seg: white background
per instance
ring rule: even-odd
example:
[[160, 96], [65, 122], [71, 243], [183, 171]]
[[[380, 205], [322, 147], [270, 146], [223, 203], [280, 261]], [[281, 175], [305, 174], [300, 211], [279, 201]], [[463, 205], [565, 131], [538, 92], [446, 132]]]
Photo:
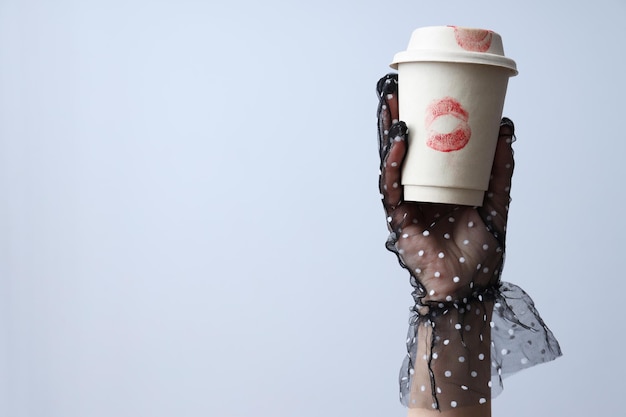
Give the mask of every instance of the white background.
[[237, 416], [404, 416], [397, 398], [397, 375], [403, 355], [410, 294], [407, 274], [384, 248], [387, 231], [377, 189], [376, 80], [388, 71], [393, 54], [405, 48], [412, 30], [420, 26], [449, 24], [492, 29], [502, 35], [507, 55], [516, 60], [521, 74], [510, 81], [504, 113], [517, 123], [516, 166], [504, 278], [527, 290], [563, 347], [564, 357], [506, 379], [504, 392], [494, 402], [494, 417], [620, 415], [623, 411], [624, 339], [624, 192], [626, 140], [624, 132], [624, 1], [329, 1], [1, 0], [0, 17], [0, 415], [14, 417]]

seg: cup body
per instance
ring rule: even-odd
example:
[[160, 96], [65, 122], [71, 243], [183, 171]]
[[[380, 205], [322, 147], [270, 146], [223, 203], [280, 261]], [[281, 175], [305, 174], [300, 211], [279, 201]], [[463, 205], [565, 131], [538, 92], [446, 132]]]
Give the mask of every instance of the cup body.
[[398, 70], [398, 82], [399, 118], [407, 124], [409, 132], [409, 145], [403, 168], [402, 179], [405, 200], [478, 206], [482, 204], [489, 182], [509, 76], [517, 74], [515, 63], [504, 56], [499, 35], [489, 31], [461, 28], [469, 34], [469, 51], [466, 45], [459, 45], [459, 27], [429, 27], [415, 30], [406, 52], [397, 53], [392, 66]]

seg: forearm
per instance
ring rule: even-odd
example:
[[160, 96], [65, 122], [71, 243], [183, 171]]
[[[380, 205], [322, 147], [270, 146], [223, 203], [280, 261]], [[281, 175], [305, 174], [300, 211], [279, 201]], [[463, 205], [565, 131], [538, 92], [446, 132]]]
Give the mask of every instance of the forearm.
[[489, 400], [488, 402], [482, 405], [474, 406], [470, 406], [443, 411], [420, 409], [408, 409], [408, 417], [491, 417], [491, 408]]
[[450, 304], [443, 307], [439, 307], [417, 317], [418, 322], [416, 330], [415, 342], [410, 349], [411, 365], [408, 370], [409, 390], [406, 403], [409, 408], [409, 416], [414, 417], [439, 415], [449, 417], [462, 416], [489, 417], [491, 392], [490, 327], [493, 305], [492, 301], [481, 301], [477, 300], [463, 304]]

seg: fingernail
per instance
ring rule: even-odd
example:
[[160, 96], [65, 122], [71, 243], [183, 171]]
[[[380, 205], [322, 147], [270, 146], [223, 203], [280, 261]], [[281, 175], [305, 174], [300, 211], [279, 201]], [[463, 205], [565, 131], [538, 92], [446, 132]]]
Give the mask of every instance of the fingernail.
[[405, 140], [408, 133], [408, 129], [405, 123], [401, 121], [392, 125], [389, 131], [390, 138], [391, 137], [393, 137], [395, 141], [400, 141]]
[[515, 127], [513, 122], [510, 118], [502, 117], [500, 125], [501, 127], [505, 126], [511, 129], [511, 134], [501, 135], [498, 137], [504, 137], [506, 138], [506, 142], [507, 144], [511, 144], [516, 141], [515, 132]]
[[395, 94], [397, 91], [397, 74], [393, 73], [389, 73], [380, 79], [377, 84], [377, 91], [380, 97], [386, 96], [390, 94]]

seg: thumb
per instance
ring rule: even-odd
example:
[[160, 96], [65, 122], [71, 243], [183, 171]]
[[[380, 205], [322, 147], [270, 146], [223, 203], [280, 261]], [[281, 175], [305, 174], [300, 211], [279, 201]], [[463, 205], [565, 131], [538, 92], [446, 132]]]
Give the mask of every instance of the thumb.
[[493, 163], [490, 182], [484, 198], [483, 206], [479, 208], [482, 218], [498, 240], [504, 243], [504, 236], [508, 215], [512, 177], [514, 169], [514, 161], [512, 145], [515, 139], [515, 130], [513, 122], [507, 118], [503, 118], [501, 122], [496, 150]]

